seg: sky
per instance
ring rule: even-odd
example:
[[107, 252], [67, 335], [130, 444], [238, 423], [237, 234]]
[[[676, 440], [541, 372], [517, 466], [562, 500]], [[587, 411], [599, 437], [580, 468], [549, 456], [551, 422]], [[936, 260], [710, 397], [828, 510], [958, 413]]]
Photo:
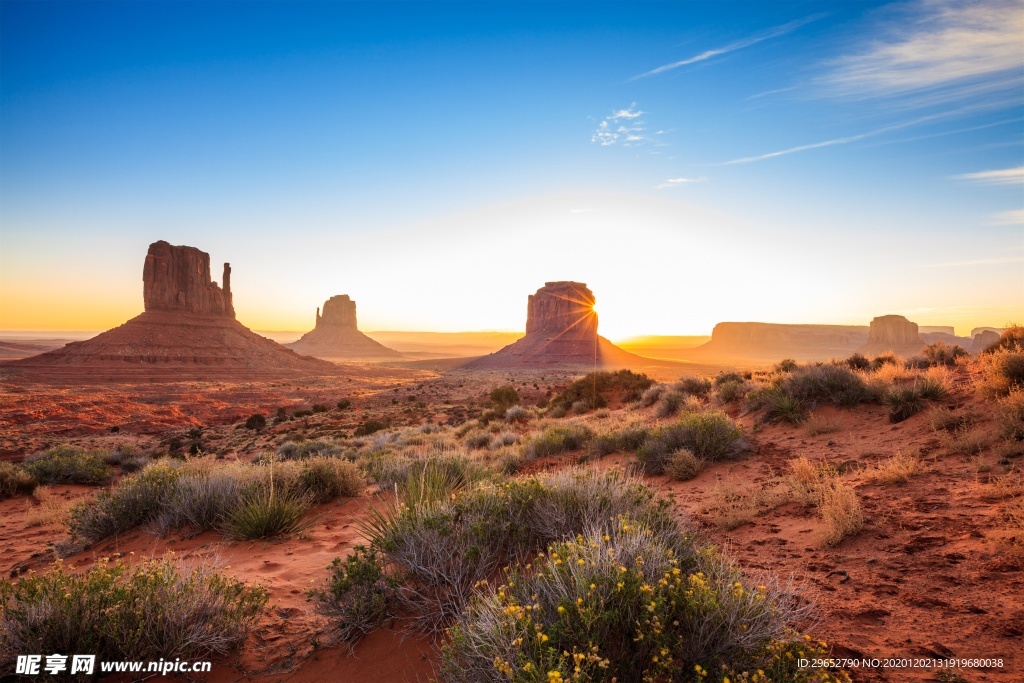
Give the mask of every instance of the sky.
[[527, 295], [553, 279], [586, 282], [596, 295], [601, 333], [613, 339], [648, 334], [707, 334], [721, 320], [865, 325], [878, 314], [901, 314], [922, 325], [955, 325], [957, 333], [1024, 320], [1024, 7], [1017, 0], [876, 2], [436, 3], [250, 2], [2, 2], [0, 6], [0, 330], [103, 330], [142, 312], [141, 268], [148, 244], [160, 239], [210, 252], [214, 274], [229, 260], [237, 318], [255, 330], [311, 329], [317, 307], [335, 293], [353, 296], [362, 330], [523, 330]]

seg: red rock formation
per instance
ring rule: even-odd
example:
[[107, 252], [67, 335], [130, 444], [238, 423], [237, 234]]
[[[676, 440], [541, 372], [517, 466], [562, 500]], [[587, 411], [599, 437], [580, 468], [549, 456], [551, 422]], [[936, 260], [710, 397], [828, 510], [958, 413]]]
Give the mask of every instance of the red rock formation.
[[975, 334], [969, 349], [972, 353], [978, 353], [995, 344], [1000, 340], [1000, 333], [990, 329], [983, 329]]
[[911, 355], [917, 353], [924, 345], [918, 330], [918, 325], [899, 315], [885, 315], [873, 319], [870, 324], [868, 340], [867, 344], [860, 349], [860, 353], [874, 354], [892, 352], [903, 355]]
[[560, 281], [547, 283], [528, 299], [526, 336], [496, 352], [468, 363], [465, 367], [477, 369], [493, 368], [579, 366], [590, 368], [633, 367], [676, 365], [667, 361], [657, 361], [632, 354], [621, 349], [597, 334], [597, 315], [593, 308], [596, 298], [584, 283]]
[[224, 290], [211, 280], [210, 261], [209, 255], [193, 247], [171, 245], [165, 241], [159, 241], [150, 245], [145, 261], [143, 273], [143, 290], [145, 311], [163, 310], [226, 316], [231, 318], [235, 316], [230, 288], [230, 265], [225, 262], [223, 273]]
[[693, 352], [694, 357], [721, 357], [766, 360], [779, 360], [789, 358], [803, 361], [810, 360], [821, 360], [848, 355], [866, 342], [869, 328], [862, 326], [781, 324], [753, 322], [723, 322], [715, 325], [711, 340]]
[[209, 255], [192, 247], [173, 246], [161, 241], [151, 245], [145, 261], [143, 280], [146, 311], [118, 327], [85, 341], [71, 343], [57, 350], [5, 363], [4, 367], [29, 379], [63, 382], [207, 379], [234, 379], [247, 380], [277, 377], [334, 374], [339, 370], [335, 364], [301, 355], [253, 332], [235, 320], [230, 289], [230, 267], [225, 263], [223, 290], [210, 280]]
[[347, 295], [336, 295], [325, 302], [322, 316], [319, 307], [317, 311], [315, 328], [296, 341], [286, 346], [300, 353], [321, 358], [356, 359], [400, 358], [399, 353], [380, 344], [358, 330], [356, 320], [356, 303]]

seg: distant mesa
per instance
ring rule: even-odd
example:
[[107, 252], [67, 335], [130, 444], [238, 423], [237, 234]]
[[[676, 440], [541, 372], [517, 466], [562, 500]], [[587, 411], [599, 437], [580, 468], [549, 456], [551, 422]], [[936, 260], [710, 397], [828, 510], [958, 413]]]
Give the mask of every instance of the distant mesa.
[[336, 295], [327, 300], [323, 307], [323, 314], [317, 309], [315, 327], [295, 342], [285, 345], [297, 352], [319, 358], [350, 359], [396, 359], [401, 357], [400, 353], [381, 344], [358, 330], [356, 319], [356, 303], [347, 295]]
[[969, 350], [973, 353], [979, 353], [1000, 340], [1001, 332], [993, 329], [983, 329], [979, 331], [975, 330], [976, 334], [974, 334]]
[[598, 317], [594, 309], [596, 299], [586, 284], [568, 281], [548, 282], [534, 294], [529, 296], [525, 336], [494, 353], [472, 361], [464, 366], [472, 369], [529, 368], [545, 368], [567, 366], [610, 368], [638, 367], [676, 364], [642, 357], [625, 351], [598, 335]]
[[755, 322], [723, 322], [715, 325], [710, 342], [694, 350], [694, 357], [745, 358], [768, 360], [776, 360], [788, 357], [803, 361], [810, 360], [823, 360], [847, 355], [857, 348], [867, 343], [869, 329], [865, 326], [782, 324]]
[[860, 353], [873, 355], [888, 352], [909, 356], [918, 353], [925, 344], [920, 335], [918, 325], [901, 315], [885, 315], [874, 318], [870, 323], [867, 344], [859, 349]]
[[59, 349], [2, 364], [6, 370], [14, 370], [27, 379], [90, 381], [116, 381], [206, 379], [238, 379], [243, 380], [338, 373], [338, 366], [325, 361], [301, 355], [253, 332], [235, 320], [230, 281], [230, 265], [224, 264], [223, 289], [211, 280], [209, 255], [193, 247], [171, 245], [163, 240], [150, 244], [143, 271], [143, 293], [145, 312], [121, 325], [85, 341], [70, 343]]

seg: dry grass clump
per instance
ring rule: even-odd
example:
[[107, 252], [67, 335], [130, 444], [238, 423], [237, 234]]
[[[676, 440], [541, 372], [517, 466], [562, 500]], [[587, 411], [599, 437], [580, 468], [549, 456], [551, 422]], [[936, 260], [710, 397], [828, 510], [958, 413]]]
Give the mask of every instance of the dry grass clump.
[[40, 483], [25, 468], [13, 463], [0, 462], [0, 500], [20, 495], [30, 495]]
[[70, 573], [58, 562], [46, 574], [29, 574], [14, 581], [0, 580], [0, 669], [13, 671], [15, 656], [26, 653], [90, 653], [102, 660], [214, 659], [240, 646], [257, 622], [268, 599], [267, 591], [259, 586], [249, 587], [204, 565], [189, 568], [174, 560], [153, 560], [133, 568], [101, 559], [94, 568], [78, 575]]
[[969, 352], [960, 345], [951, 345], [938, 341], [928, 345], [924, 348], [922, 353], [932, 366], [955, 366], [959, 359], [969, 357]]
[[865, 516], [859, 499], [854, 490], [846, 483], [836, 479], [822, 489], [818, 509], [824, 523], [824, 527], [821, 539], [823, 544], [827, 546], [834, 546], [848, 536], [855, 534], [861, 530], [865, 522]]
[[1022, 327], [1013, 326], [1005, 331], [997, 344], [981, 354], [978, 360], [982, 373], [979, 386], [983, 393], [989, 396], [1005, 396], [1015, 389], [1024, 389], [1024, 345]]
[[920, 388], [917, 384], [909, 386], [895, 386], [887, 390], [882, 397], [882, 403], [889, 408], [889, 420], [893, 423], [897, 423], [907, 419], [921, 411], [924, 407], [923, 396]]
[[939, 406], [934, 406], [927, 412], [927, 419], [933, 431], [952, 431], [965, 429], [970, 427], [977, 421], [977, 417], [971, 409], [956, 411], [950, 408]]
[[756, 517], [790, 501], [789, 493], [785, 489], [785, 485], [781, 480], [773, 478], [761, 485], [745, 488], [737, 487], [734, 481], [719, 481], [711, 491], [709, 503], [705, 513], [715, 525], [722, 529], [731, 530], [750, 522]]
[[47, 526], [66, 523], [71, 505], [68, 501], [54, 495], [48, 486], [38, 487], [32, 494], [32, 498], [39, 504], [30, 506], [24, 517], [24, 523], [26, 527]]
[[920, 457], [917, 452], [909, 451], [898, 451], [895, 455], [887, 460], [878, 462], [872, 467], [866, 470], [865, 475], [868, 480], [878, 484], [905, 484], [910, 477], [920, 473]]
[[595, 433], [587, 427], [577, 423], [549, 427], [540, 433], [530, 438], [525, 445], [524, 452], [529, 459], [533, 459], [561, 454], [567, 451], [581, 450], [593, 437]]
[[1014, 498], [1024, 495], [1024, 473], [1019, 470], [1014, 470], [1004, 475], [996, 478], [992, 480], [989, 486], [984, 487], [982, 496], [987, 500], [993, 501]]
[[659, 474], [663, 472], [670, 456], [681, 448], [685, 448], [706, 461], [713, 462], [740, 455], [748, 449], [749, 445], [739, 426], [724, 413], [717, 411], [709, 411], [701, 413], [690, 413], [683, 416], [678, 422], [664, 426], [652, 431], [636, 453], [640, 467], [648, 474]]
[[998, 405], [996, 413], [1001, 435], [1004, 439], [1015, 441], [1024, 441], [1024, 389], [1018, 389], [1011, 392], [1006, 396], [998, 400]]
[[837, 418], [822, 416], [811, 416], [806, 421], [804, 425], [805, 432], [810, 436], [818, 436], [839, 431], [842, 427], [842, 421]]
[[795, 500], [804, 505], [816, 505], [820, 498], [822, 489], [831, 481], [839, 476], [838, 471], [830, 464], [822, 462], [814, 463], [804, 456], [789, 462], [790, 474], [785, 478], [785, 482], [789, 488]]
[[688, 449], [683, 448], [670, 455], [665, 466], [665, 472], [670, 478], [680, 481], [686, 481], [694, 478], [703, 470], [707, 463]]
[[967, 456], [979, 455], [992, 444], [993, 436], [987, 429], [960, 428], [940, 435], [940, 440], [949, 453]]

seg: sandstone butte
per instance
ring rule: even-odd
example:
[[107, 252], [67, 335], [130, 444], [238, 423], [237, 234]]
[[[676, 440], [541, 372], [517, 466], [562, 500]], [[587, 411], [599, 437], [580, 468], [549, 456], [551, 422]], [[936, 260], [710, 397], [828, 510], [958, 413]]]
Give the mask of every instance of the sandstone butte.
[[355, 359], [396, 359], [402, 357], [398, 352], [379, 343], [358, 330], [356, 319], [356, 303], [347, 295], [336, 295], [327, 300], [323, 307], [323, 315], [317, 307], [315, 327], [296, 341], [286, 346], [297, 352], [318, 358]]
[[867, 344], [859, 349], [860, 353], [872, 355], [888, 352], [892, 352], [898, 355], [911, 356], [919, 353], [925, 344], [919, 333], [918, 324], [910, 321], [902, 315], [885, 315], [874, 318], [870, 323]]
[[299, 354], [253, 332], [236, 320], [230, 283], [231, 265], [224, 263], [222, 287], [212, 281], [209, 255], [193, 247], [171, 245], [163, 240], [150, 244], [143, 268], [144, 312], [121, 325], [85, 341], [70, 343], [60, 349], [2, 364], [5, 373], [45, 381], [169, 381], [203, 379], [233, 379], [244, 380], [298, 376], [334, 374], [340, 369], [335, 364]]
[[474, 360], [464, 366], [471, 369], [538, 368], [573, 366], [605, 369], [653, 366], [675, 366], [675, 363], [651, 359], [626, 352], [598, 334], [598, 317], [594, 309], [596, 300], [590, 289], [583, 283], [561, 281], [547, 283], [534, 294], [529, 296], [525, 336], [494, 353]]

